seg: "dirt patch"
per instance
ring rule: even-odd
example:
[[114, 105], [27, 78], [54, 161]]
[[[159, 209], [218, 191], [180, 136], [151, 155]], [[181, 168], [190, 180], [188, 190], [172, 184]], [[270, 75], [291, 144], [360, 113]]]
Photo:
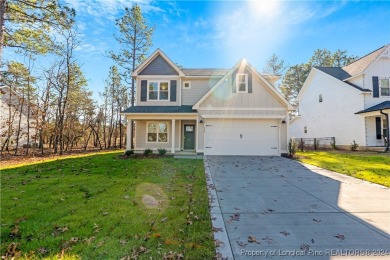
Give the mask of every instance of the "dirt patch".
[[152, 196], [148, 195], [143, 195], [142, 197], [142, 201], [143, 205], [147, 208], [157, 208], [159, 205], [160, 204], [159, 201]]
[[159, 185], [150, 183], [143, 183], [136, 186], [136, 198], [140, 203], [142, 205], [147, 209], [153, 209], [164, 210], [168, 205], [168, 198], [164, 191]]

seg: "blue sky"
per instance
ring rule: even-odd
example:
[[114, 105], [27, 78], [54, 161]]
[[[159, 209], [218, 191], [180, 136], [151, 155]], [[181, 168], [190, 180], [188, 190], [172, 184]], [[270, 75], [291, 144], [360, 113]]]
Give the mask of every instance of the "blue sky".
[[[362, 56], [390, 42], [390, 1], [384, 1], [225, 1], [161, 1], [139, 0], [139, 4], [146, 18], [155, 29], [152, 46], [150, 53], [159, 47], [175, 62], [187, 68], [231, 68], [240, 58], [245, 58], [261, 72], [267, 59], [275, 52], [290, 65], [306, 62], [316, 49], [325, 48], [334, 51], [338, 49], [347, 49], [350, 54]], [[81, 64], [89, 83], [89, 88], [94, 91], [95, 98], [102, 91], [109, 67], [114, 63], [104, 54], [111, 50], [117, 50], [118, 44], [112, 36], [116, 32], [115, 19], [122, 16], [124, 7], [131, 7], [132, 2], [125, 0], [63, 0], [76, 9], [81, 43], [77, 52], [78, 60]]]

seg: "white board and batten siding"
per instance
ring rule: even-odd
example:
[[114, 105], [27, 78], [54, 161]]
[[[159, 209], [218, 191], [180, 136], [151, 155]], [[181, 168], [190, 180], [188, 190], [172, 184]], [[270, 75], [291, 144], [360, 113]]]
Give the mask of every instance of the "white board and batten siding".
[[[301, 138], [335, 137], [337, 145], [350, 145], [354, 140], [361, 145], [365, 145], [365, 136], [364, 117], [354, 114], [364, 109], [363, 102], [364, 96], [361, 91], [334, 78], [323, 72], [316, 69], [312, 69], [305, 83], [304, 90], [299, 96], [299, 112], [301, 117], [294, 119], [290, 124], [290, 137]], [[322, 102], [319, 102], [319, 95], [322, 95]], [[307, 133], [304, 133], [304, 127], [307, 127]]]
[[253, 74], [252, 79], [252, 93], [233, 93], [230, 79], [222, 84], [200, 104], [199, 111], [199, 115], [204, 118], [204, 133], [199, 132], [198, 139], [205, 139], [199, 143], [204, 143], [204, 153], [207, 155], [257, 155], [270, 156], [279, 155], [283, 152], [287, 152], [287, 128], [286, 123], [282, 128], [282, 119], [286, 120], [287, 110], [287, 106], [272, 93], [265, 84]]

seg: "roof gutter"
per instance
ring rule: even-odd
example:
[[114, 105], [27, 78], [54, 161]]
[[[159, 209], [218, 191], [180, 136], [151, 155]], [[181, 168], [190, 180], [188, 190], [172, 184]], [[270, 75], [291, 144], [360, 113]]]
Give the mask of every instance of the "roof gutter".
[[385, 115], [386, 121], [387, 123], [386, 136], [387, 134], [386, 139], [386, 147], [385, 152], [389, 152], [390, 141], [389, 138], [390, 134], [389, 131], [389, 116], [386, 112], [385, 114], [381, 108], [380, 113], [384, 115]]

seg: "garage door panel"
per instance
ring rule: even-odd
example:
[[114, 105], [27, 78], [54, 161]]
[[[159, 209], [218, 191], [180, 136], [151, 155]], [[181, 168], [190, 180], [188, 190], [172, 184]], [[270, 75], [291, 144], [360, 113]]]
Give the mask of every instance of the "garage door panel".
[[208, 155], [278, 155], [278, 137], [279, 133], [276, 120], [240, 119], [207, 119], [205, 126], [205, 154]]

